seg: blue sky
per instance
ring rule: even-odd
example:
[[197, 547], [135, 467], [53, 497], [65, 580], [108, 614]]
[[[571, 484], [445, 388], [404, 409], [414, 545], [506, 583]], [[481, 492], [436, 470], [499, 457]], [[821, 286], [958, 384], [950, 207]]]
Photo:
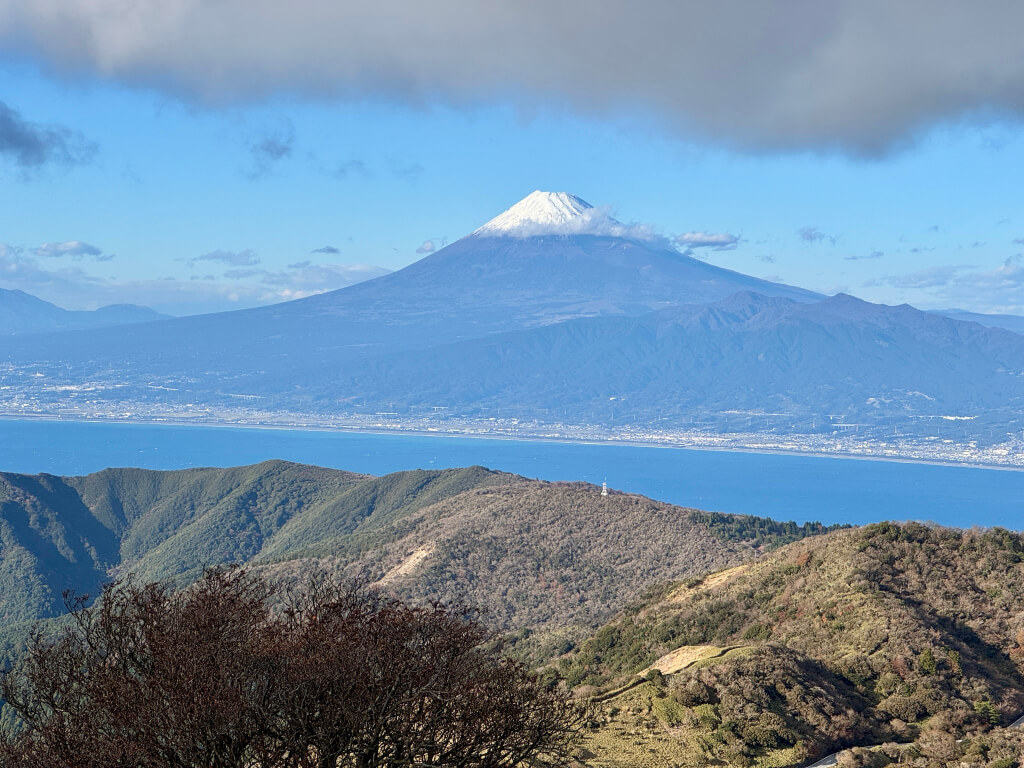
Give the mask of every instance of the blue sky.
[[[335, 59], [308, 75], [268, 63], [265, 85], [242, 49], [235, 58], [217, 51], [216, 92], [182, 60], [146, 56], [161, 47], [154, 31], [122, 58], [75, 52], [73, 42], [56, 54], [43, 20], [19, 18], [14, 5], [0, 2], [0, 285], [20, 288], [71, 309], [132, 301], [174, 313], [230, 309], [305, 295], [406, 266], [429, 250], [466, 234], [535, 189], [573, 192], [627, 222], [645, 223], [669, 237], [689, 232], [733, 235], [735, 247], [694, 251], [714, 264], [828, 293], [843, 291], [874, 301], [1024, 314], [1024, 222], [1019, 169], [1024, 168], [1024, 139], [1016, 103], [1000, 92], [894, 117], [902, 93], [880, 103], [824, 102], [822, 127], [811, 129], [804, 102], [786, 123], [781, 101], [765, 103], [742, 131], [743, 104], [716, 117], [717, 100], [690, 108], [703, 92], [672, 103], [671, 82], [645, 100], [613, 96], [617, 83], [607, 82], [584, 99], [571, 90], [551, 92], [518, 59], [468, 85], [445, 68], [415, 87], [338, 72], [339, 91], [326, 86]], [[855, 130], [831, 117], [845, 108], [878, 113]], [[745, 72], [723, 73], [721, 87], [738, 93], [748, 86]], [[103, 33], [119, 27], [109, 16], [90, 22]], [[387, 58], [365, 62], [367, 70], [392, 71]], [[309, 19], [317, 21], [317, 4], [306, 3]], [[32, 23], [33, 45], [19, 42]], [[908, 79], [907, 101], [920, 87]], [[434, 63], [404, 63], [415, 72]], [[849, 101], [864, 98], [855, 82]], [[947, 92], [932, 82], [928, 94]]]

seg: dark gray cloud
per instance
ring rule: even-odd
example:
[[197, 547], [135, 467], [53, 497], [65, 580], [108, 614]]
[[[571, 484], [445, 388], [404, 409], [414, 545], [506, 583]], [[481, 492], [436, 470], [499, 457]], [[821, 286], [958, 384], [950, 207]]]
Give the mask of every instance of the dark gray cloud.
[[650, 0], [646, 2], [567, 0], [541, 5], [515, 0], [434, 0], [379, 0], [373, 3], [248, 0], [170, 0], [146, 4], [146, 13], [134, 12], [120, 0], [0, 0], [0, 47], [28, 55], [61, 73], [82, 73], [136, 86], [147, 86], [213, 105], [291, 94], [324, 99], [398, 99], [417, 106], [438, 101], [462, 107], [510, 99], [528, 110], [555, 104], [597, 116], [654, 116], [684, 137], [702, 137], [749, 150], [842, 151], [870, 157], [900, 147], [940, 122], [1020, 120], [1024, 114], [1024, 69], [1019, 30], [1024, 27], [1024, 4], [1011, 0], [966, 3], [959, 0], [794, 0], [784, 3], [752, 3], [747, 0]]
[[260, 258], [252, 249], [246, 249], [241, 251], [216, 250], [190, 259], [190, 263], [203, 262], [220, 262], [235, 267], [253, 266], [260, 263]]
[[[96, 152], [96, 145], [79, 134], [63, 127], [44, 125], [28, 121], [4, 102], [0, 101], [0, 158], [5, 158], [22, 171], [27, 172], [49, 165], [69, 166], [88, 162]], [[0, 0], [0, 14], [3, 13], [4, 3]], [[0, 30], [4, 22], [0, 20]]]
[[340, 250], [336, 247], [329, 245], [325, 245], [325, 246], [315, 249], [309, 252], [314, 254], [318, 253], [321, 254], [334, 255], [340, 253]]
[[250, 152], [253, 162], [253, 166], [249, 173], [250, 177], [260, 177], [269, 172], [277, 163], [291, 155], [295, 144], [295, 135], [294, 128], [290, 121], [285, 120], [279, 127], [262, 132], [249, 146]]

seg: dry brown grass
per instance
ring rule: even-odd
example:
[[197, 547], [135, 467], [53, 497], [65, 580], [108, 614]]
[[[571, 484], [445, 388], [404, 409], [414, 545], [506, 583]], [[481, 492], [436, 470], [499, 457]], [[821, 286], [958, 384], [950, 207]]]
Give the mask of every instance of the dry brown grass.
[[730, 649], [707, 645], [699, 645], [695, 646], [685, 646], [678, 648], [663, 656], [639, 673], [643, 676], [655, 669], [666, 675], [677, 673], [697, 662], [719, 656], [726, 652]]
[[376, 582], [375, 586], [385, 586], [399, 579], [411, 576], [419, 570], [422, 565], [434, 552], [434, 544], [430, 543], [412, 551], [404, 560], [390, 570], [380, 579]]

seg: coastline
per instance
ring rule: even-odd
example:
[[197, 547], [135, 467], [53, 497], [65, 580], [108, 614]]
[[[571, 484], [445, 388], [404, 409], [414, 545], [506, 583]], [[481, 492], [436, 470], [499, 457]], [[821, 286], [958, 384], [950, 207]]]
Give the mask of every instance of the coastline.
[[[164, 417], [136, 418], [122, 418], [44, 413], [0, 413], [0, 421], [61, 423], [213, 429], [235, 429], [336, 434], [364, 434], [368, 435], [526, 442], [533, 443], [670, 449], [701, 452], [727, 452], [769, 456], [788, 456], [820, 459], [851, 460], [971, 469], [1024, 472], [1024, 464], [975, 462], [907, 455], [882, 455], [865, 452], [802, 450], [789, 447], [751, 446], [740, 443], [729, 445], [688, 444], [680, 440], [641, 440], [612, 435], [607, 437], [587, 436], [576, 437], [533, 433], [525, 431], [514, 434], [503, 432], [470, 432], [453, 429], [404, 427], [370, 426], [347, 424], [318, 424], [305, 421], [271, 423], [224, 419], [204, 419]], [[718, 434], [719, 438], [727, 440], [730, 435]]]

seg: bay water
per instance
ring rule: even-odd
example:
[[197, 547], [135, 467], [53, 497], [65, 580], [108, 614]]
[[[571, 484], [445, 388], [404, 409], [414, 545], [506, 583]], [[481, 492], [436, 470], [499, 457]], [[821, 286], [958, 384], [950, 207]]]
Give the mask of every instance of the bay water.
[[203, 466], [230, 466], [280, 459], [377, 475], [414, 468], [433, 469], [478, 465], [544, 480], [584, 481], [665, 501], [701, 509], [759, 515], [788, 520], [860, 524], [884, 520], [922, 520], [958, 527], [993, 526], [1024, 530], [1024, 471], [810, 456], [682, 449], [678, 448], [329, 431], [4, 419], [0, 421], [0, 471], [78, 475], [114, 466], [172, 469]]

